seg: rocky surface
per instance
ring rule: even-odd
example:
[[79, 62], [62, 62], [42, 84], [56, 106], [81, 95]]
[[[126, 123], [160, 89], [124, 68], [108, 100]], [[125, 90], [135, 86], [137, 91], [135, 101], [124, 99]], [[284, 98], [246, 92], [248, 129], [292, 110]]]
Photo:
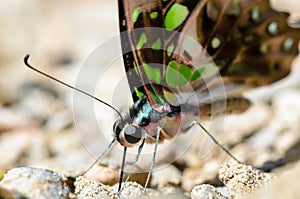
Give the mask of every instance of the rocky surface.
[[239, 198], [244, 195], [246, 195], [259, 189], [267, 185], [267, 183], [270, 183], [274, 177], [274, 175], [267, 173], [265, 173], [260, 170], [258, 170], [248, 165], [240, 164], [225, 164], [220, 168], [219, 172], [219, 176], [220, 180], [224, 183], [229, 192], [229, 197], [234, 198]]
[[[49, 198], [56, 199], [65, 199], [69, 198], [69, 189], [63, 178], [60, 174], [45, 169], [26, 167], [22, 167], [20, 168], [15, 168], [8, 171], [0, 182], [0, 187], [9, 191], [16, 197], [20, 197], [35, 199], [45, 199]], [[5, 194], [1, 191], [4, 198], [11, 198], [6, 194]]]
[[[86, 102], [74, 109], [74, 92], [30, 70], [23, 63], [23, 58], [27, 52], [31, 53], [30, 62], [45, 72], [74, 85], [85, 60], [100, 44], [118, 33], [117, 6], [110, 1], [97, 0], [81, 1], [47, 1], [37, 0], [19, 1], [0, 1], [1, 48], [0, 53], [0, 155], [0, 198], [21, 198], [25, 195], [30, 198], [41, 197], [60, 197], [79, 198], [99, 196], [109, 198], [116, 197], [116, 188], [119, 177], [119, 171], [122, 154], [122, 147], [117, 146], [109, 153], [83, 177], [76, 179], [74, 191], [71, 183], [65, 184], [65, 177], [75, 177], [89, 167], [95, 159], [107, 146], [112, 137], [112, 127], [116, 117], [114, 112], [100, 104], [93, 104], [97, 125], [93, 125]], [[152, 197], [177, 198], [266, 198], [297, 198], [299, 194], [298, 186], [300, 146], [300, 63], [298, 57], [294, 63], [291, 75], [281, 81], [268, 86], [250, 91], [246, 95], [253, 103], [252, 107], [243, 114], [230, 116], [221, 121], [223, 126], [222, 134], [214, 136], [240, 160], [248, 166], [234, 164], [230, 158], [213, 144], [207, 145], [209, 139], [199, 128], [195, 127], [176, 141], [168, 142], [159, 147], [156, 165], [147, 190]], [[96, 91], [92, 93], [113, 105], [123, 113], [130, 102], [130, 94], [126, 94], [122, 80], [124, 74], [121, 60], [114, 60], [98, 82]], [[144, 195], [143, 189], [153, 152], [153, 146], [145, 146], [140, 159], [133, 169], [134, 172], [119, 196], [124, 198]], [[287, 10], [292, 7], [294, 13], [291, 20], [295, 20], [299, 11], [295, 1], [274, 0], [282, 9]], [[125, 178], [135, 161], [137, 148], [129, 152], [125, 172]], [[263, 171], [271, 172], [277, 177], [269, 179]], [[107, 53], [116, 51], [115, 46], [107, 46]], [[211, 122], [202, 123], [215, 133]], [[87, 85], [82, 85], [81, 89], [89, 90], [87, 79]], [[100, 61], [97, 65], [104, 67]], [[255, 170], [250, 165], [261, 170]]]

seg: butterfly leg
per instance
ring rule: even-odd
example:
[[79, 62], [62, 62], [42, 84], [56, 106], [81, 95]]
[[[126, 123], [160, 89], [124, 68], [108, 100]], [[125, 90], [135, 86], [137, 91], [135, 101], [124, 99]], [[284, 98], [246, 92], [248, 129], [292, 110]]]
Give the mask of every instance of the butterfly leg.
[[132, 175], [134, 169], [136, 166], [136, 164], [138, 161], [142, 151], [146, 138], [144, 138], [141, 144], [138, 149], [138, 153], [136, 157], [133, 165], [132, 166], [130, 171], [129, 172], [127, 177], [126, 178], [125, 183], [124, 181], [123, 186], [119, 192], [121, 192], [125, 186], [125, 185], [128, 181], [131, 176], [131, 173]]
[[119, 181], [118, 192], [119, 193], [121, 189], [123, 179], [124, 171], [126, 157], [127, 147], [124, 146], [123, 155], [121, 168]]
[[188, 129], [189, 129], [196, 124], [211, 138], [214, 143], [228, 155], [238, 163], [240, 164], [244, 164], [236, 158], [232, 153], [230, 153], [228, 149], [227, 149], [217, 141], [213, 135], [198, 121], [194, 121], [189, 125]]
[[145, 191], [147, 186], [149, 182], [150, 177], [155, 163], [155, 159], [158, 145], [160, 134], [162, 128], [159, 125], [157, 128], [156, 139], [154, 147], [154, 150], [152, 160], [148, 174], [146, 182], [144, 187], [144, 191]]

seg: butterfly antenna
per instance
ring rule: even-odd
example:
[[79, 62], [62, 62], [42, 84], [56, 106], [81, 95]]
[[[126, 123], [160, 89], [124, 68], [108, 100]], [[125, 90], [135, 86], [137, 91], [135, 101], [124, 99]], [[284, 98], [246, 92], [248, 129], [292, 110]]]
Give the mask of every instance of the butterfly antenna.
[[65, 86], [77, 91], [90, 97], [104, 104], [114, 110], [119, 116], [122, 121], [123, 119], [121, 113], [117, 110], [111, 105], [100, 99], [86, 92], [68, 84], [60, 80], [41, 71], [29, 64], [29, 59], [30, 55], [28, 53], [26, 56], [25, 54], [24, 61], [25, 65], [31, 69], [57, 82]]

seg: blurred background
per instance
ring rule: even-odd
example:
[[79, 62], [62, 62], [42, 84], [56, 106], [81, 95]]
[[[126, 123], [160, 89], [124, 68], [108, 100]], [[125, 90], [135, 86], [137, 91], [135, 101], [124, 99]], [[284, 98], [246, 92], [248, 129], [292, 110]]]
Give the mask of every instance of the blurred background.
[[[80, 0], [47, 1], [41, 0], [15, 0], [11, 1], [0, 1], [0, 21], [1, 27], [0, 40], [1, 46], [0, 55], [1, 59], [0, 64], [0, 152], [2, 156], [0, 162], [0, 170], [6, 170], [13, 167], [27, 165], [54, 166], [60, 162], [67, 167], [80, 164], [86, 167], [90, 164], [79, 154], [85, 153], [73, 124], [72, 99], [73, 91], [40, 75], [24, 66], [23, 59], [27, 52], [31, 54], [30, 62], [48, 74], [52, 75], [65, 82], [74, 85], [80, 67], [95, 48], [103, 42], [114, 35], [118, 34], [117, 5], [115, 1], [95, 0], [84, 1]], [[112, 85], [108, 81], [106, 86]], [[123, 70], [120, 64], [119, 71]]]
[[[14, 167], [23, 166], [38, 166], [65, 172], [82, 170], [90, 165], [93, 158], [83, 146], [75, 128], [73, 118], [72, 99], [73, 91], [34, 72], [25, 67], [23, 60], [26, 53], [31, 53], [30, 62], [45, 72], [73, 85], [75, 81], [80, 68], [89, 55], [100, 44], [118, 33], [118, 17], [117, 2], [109, 0], [54, 0], [50, 1], [40, 0], [5, 0], [0, 2], [0, 114], [0, 170], [7, 170]], [[230, 116], [226, 120], [220, 142], [229, 147], [233, 154], [243, 161], [266, 170], [277, 168], [279, 173], [283, 170], [299, 165], [300, 147], [300, 63], [298, 58], [294, 61], [292, 73], [285, 79], [273, 85], [255, 90], [246, 94], [250, 99], [254, 101], [254, 105], [244, 114], [236, 116]], [[189, 178], [182, 186], [188, 190], [193, 184], [208, 182], [215, 178], [219, 166], [227, 157], [215, 147], [212, 153], [206, 157], [199, 159], [198, 147], [201, 143], [202, 133], [196, 140], [190, 150], [176, 162], [177, 168], [182, 168], [182, 179]], [[101, 86], [104, 91], [99, 92], [97, 96], [109, 102], [110, 98], [105, 94], [114, 89], [113, 79], [122, 77], [123, 64], [116, 61], [110, 80], [103, 80]], [[100, 124], [110, 135], [114, 118], [111, 111], [107, 113], [107, 107], [99, 106], [96, 111]], [[276, 5], [283, 10], [292, 9], [294, 20], [300, 12], [300, 6], [293, 1], [276, 0]], [[204, 172], [210, 176], [198, 178], [198, 174]], [[82, 123], [89, 122], [82, 116]], [[116, 50], [112, 45], [109, 51]]]

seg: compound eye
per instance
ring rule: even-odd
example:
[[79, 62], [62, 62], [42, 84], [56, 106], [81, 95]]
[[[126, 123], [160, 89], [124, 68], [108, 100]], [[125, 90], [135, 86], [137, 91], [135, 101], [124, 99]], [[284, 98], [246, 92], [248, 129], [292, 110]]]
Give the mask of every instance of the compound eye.
[[125, 123], [120, 120], [119, 120], [115, 121], [115, 122], [113, 126], [113, 132], [117, 135], [119, 135], [121, 132], [125, 125]]
[[118, 130], [120, 121], [119, 120], [115, 121], [115, 122], [113, 126], [113, 132], [115, 132], [115, 134]]
[[140, 129], [132, 125], [130, 125], [126, 127], [124, 137], [127, 142], [131, 144], [135, 144], [139, 142], [142, 138], [142, 134]]

